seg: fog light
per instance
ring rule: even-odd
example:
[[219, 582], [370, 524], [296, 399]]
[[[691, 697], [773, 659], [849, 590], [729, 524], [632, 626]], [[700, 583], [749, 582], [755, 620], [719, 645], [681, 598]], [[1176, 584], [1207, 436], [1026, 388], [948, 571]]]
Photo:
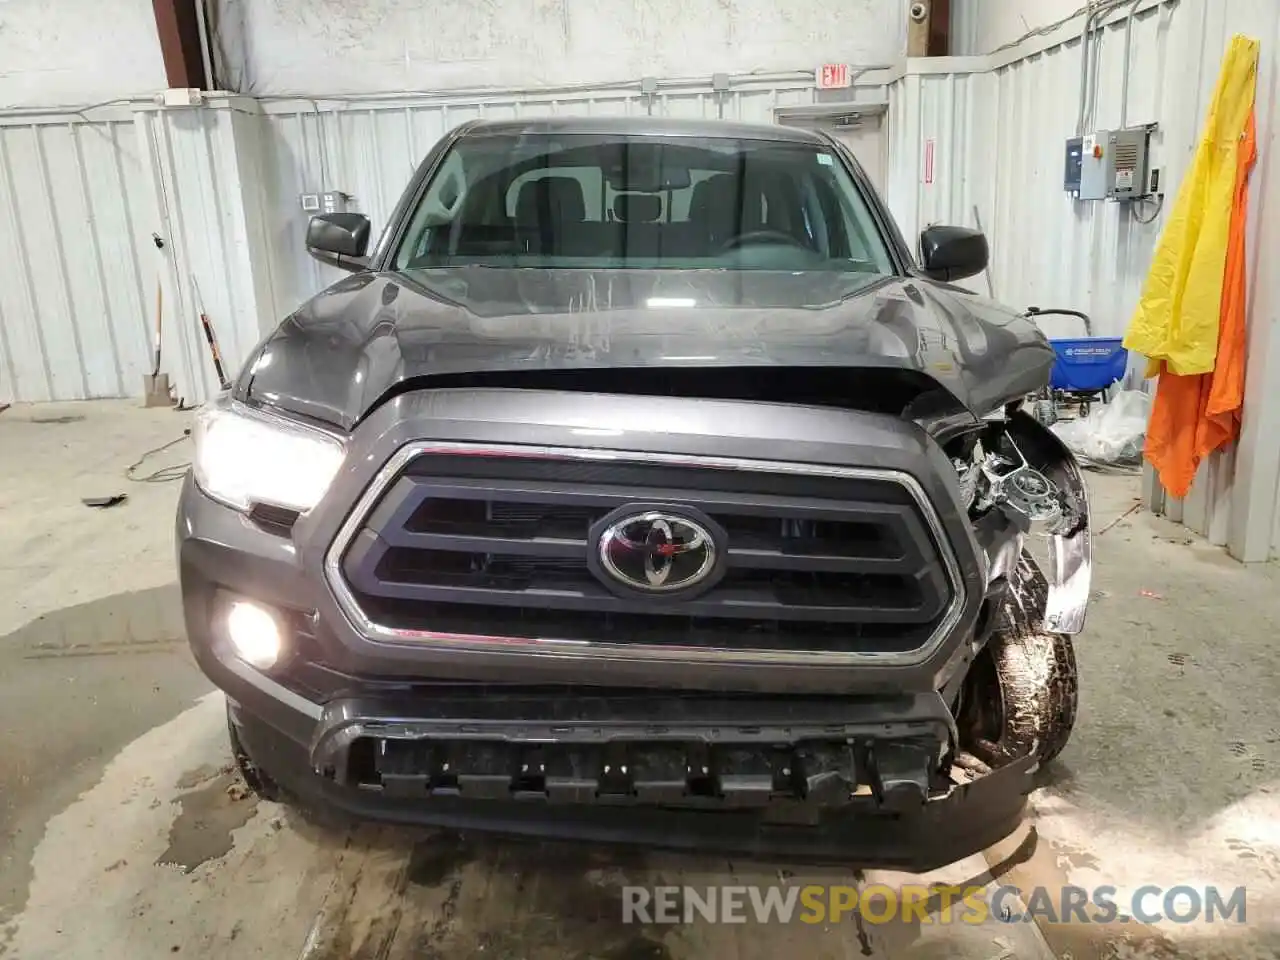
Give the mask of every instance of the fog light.
[[238, 656], [247, 663], [259, 669], [268, 669], [275, 665], [279, 659], [283, 649], [283, 637], [278, 618], [262, 606], [246, 601], [233, 601], [228, 608], [226, 622], [228, 636]]

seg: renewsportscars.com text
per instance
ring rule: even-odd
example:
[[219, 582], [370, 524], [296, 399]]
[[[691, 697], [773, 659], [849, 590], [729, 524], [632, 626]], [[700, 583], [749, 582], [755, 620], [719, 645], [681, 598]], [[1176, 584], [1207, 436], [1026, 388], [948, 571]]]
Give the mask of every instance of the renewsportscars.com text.
[[984, 887], [906, 885], [898, 888], [873, 884], [865, 887], [810, 885], [802, 886], [622, 887], [622, 922], [653, 924], [731, 923], [830, 924], [852, 919], [856, 913], [865, 923], [978, 924], [989, 922], [1109, 923], [1133, 920], [1143, 924], [1246, 923], [1246, 890], [1242, 887], [1229, 889], [1147, 885], [1122, 893], [1114, 886], [1021, 889], [1006, 885], [991, 891]]

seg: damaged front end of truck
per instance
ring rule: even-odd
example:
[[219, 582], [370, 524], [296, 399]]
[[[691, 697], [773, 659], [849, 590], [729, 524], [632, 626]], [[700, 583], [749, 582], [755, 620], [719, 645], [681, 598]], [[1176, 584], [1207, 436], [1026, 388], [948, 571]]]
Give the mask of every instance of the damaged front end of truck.
[[[586, 119], [460, 128], [424, 162], [372, 255], [363, 217], [338, 213], [311, 223], [309, 246], [353, 274], [302, 305], [255, 351], [229, 394], [203, 409], [178, 518], [179, 565], [189, 639], [201, 668], [227, 694], [232, 746], [245, 779], [262, 794], [397, 822], [743, 853], [829, 857], [862, 865], [929, 870], [1007, 837], [1021, 819], [1036, 771], [1065, 747], [1078, 709], [1073, 637], [1084, 625], [1091, 569], [1088, 495], [1078, 464], [1020, 405], [1047, 385], [1054, 352], [1027, 317], [953, 285], [987, 266], [986, 240], [963, 227], [925, 230], [918, 266], [854, 161], [834, 140], [789, 128], [726, 128], [713, 146], [698, 124]], [[583, 190], [581, 172], [615, 190]]]

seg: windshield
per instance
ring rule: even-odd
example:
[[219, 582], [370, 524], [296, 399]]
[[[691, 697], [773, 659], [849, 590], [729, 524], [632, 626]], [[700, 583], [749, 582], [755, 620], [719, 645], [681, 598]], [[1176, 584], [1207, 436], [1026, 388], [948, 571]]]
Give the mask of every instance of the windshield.
[[821, 271], [875, 276], [894, 272], [889, 252], [857, 185], [838, 157], [821, 145], [727, 138], [671, 139], [608, 136], [523, 134], [466, 136], [454, 145], [425, 191], [395, 257], [396, 269], [410, 270], [469, 265], [542, 268]]

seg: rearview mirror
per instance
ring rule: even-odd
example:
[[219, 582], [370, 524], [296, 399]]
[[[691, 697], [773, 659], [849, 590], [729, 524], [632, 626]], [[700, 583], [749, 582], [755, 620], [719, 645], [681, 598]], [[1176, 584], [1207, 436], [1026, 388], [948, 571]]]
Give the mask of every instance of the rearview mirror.
[[321, 262], [354, 272], [367, 268], [368, 261], [365, 255], [369, 241], [371, 226], [369, 219], [365, 215], [356, 213], [329, 213], [312, 216], [308, 226], [306, 236], [306, 246], [309, 254]]
[[934, 226], [926, 229], [921, 235], [920, 246], [922, 265], [925, 273], [931, 278], [944, 281], [955, 281], [978, 274], [987, 268], [989, 260], [989, 245], [983, 232], [967, 228], [952, 226]]

